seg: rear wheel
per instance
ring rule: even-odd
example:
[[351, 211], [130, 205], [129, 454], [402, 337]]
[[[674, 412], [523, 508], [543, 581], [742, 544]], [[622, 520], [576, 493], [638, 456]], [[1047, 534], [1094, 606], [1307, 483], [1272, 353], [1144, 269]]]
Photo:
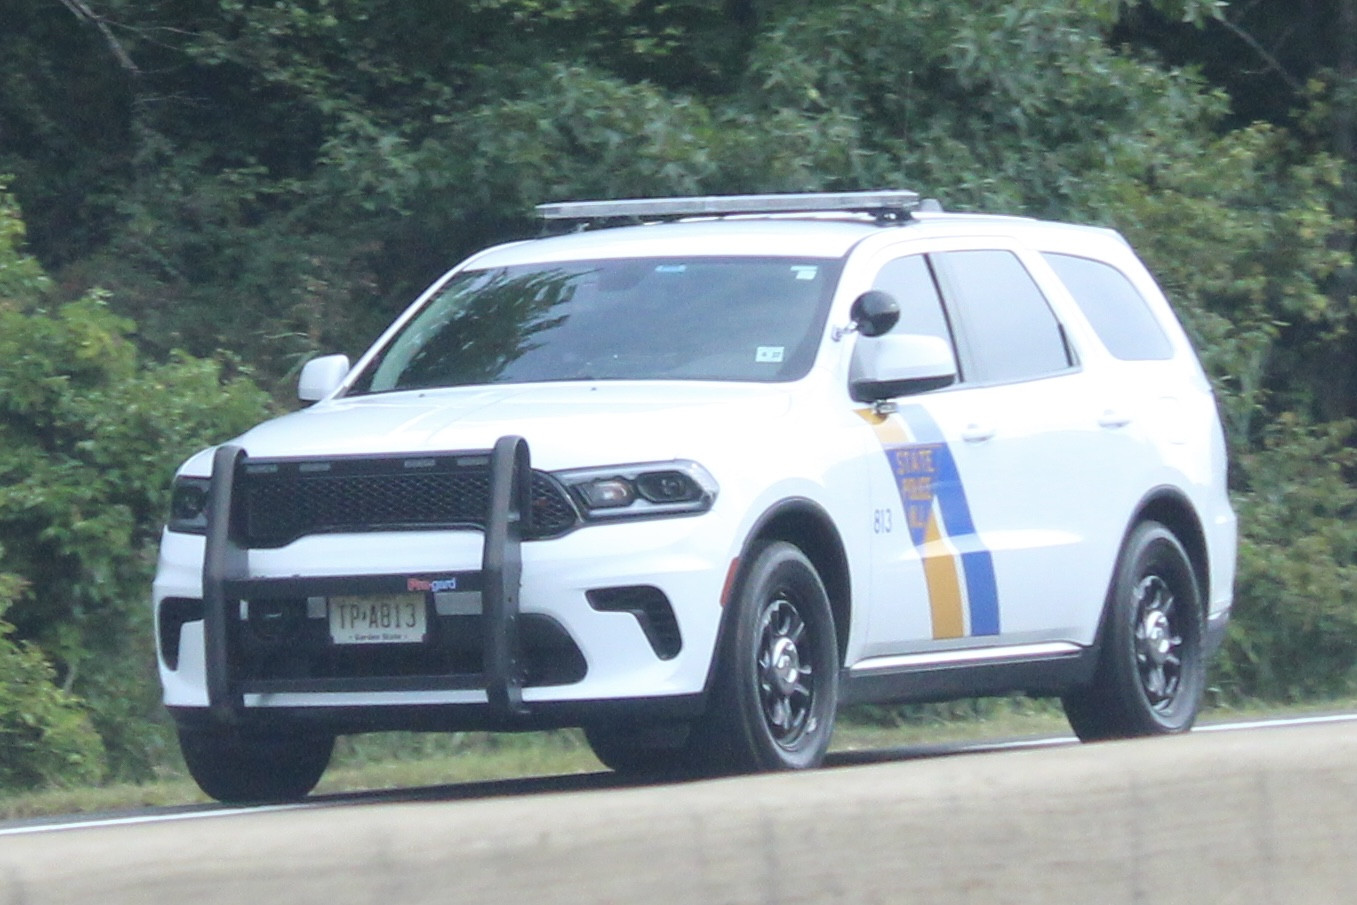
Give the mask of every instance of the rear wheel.
[[755, 550], [734, 598], [706, 715], [696, 726], [687, 746], [694, 763], [707, 772], [742, 772], [815, 767], [822, 761], [831, 737], [837, 703], [839, 661], [835, 628], [825, 588], [813, 565], [795, 545], [775, 541]]
[[1092, 684], [1066, 695], [1063, 701], [1068, 720], [1078, 737], [1084, 741], [1182, 732], [1190, 728], [1196, 717], [1204, 687], [1203, 604], [1193, 568], [1184, 548], [1170, 530], [1155, 521], [1138, 524], [1125, 545], [1109, 596], [1099, 663]]
[[328, 765], [335, 739], [328, 735], [299, 735], [214, 729], [210, 730], [179, 730], [181, 752], [190, 773], [201, 789], [212, 798], [228, 803], [267, 802], [287, 801], [303, 798], [314, 788]]

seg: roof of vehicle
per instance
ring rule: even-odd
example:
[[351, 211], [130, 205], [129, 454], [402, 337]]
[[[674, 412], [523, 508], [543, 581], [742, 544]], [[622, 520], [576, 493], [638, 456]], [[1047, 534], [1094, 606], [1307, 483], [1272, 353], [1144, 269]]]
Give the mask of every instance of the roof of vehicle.
[[[846, 255], [858, 242], [885, 231], [904, 230], [925, 235], [972, 234], [1019, 235], [1023, 233], [1074, 231], [1116, 236], [1111, 230], [1002, 215], [942, 212], [935, 202], [925, 202], [922, 208], [908, 199], [918, 198], [910, 191], [824, 195], [720, 196], [541, 205], [539, 211], [549, 209], [548, 219], [603, 224], [566, 234], [507, 244], [484, 250], [465, 263], [472, 268], [511, 266], [518, 264], [628, 257], [729, 256], [836, 258]], [[888, 207], [814, 205], [814, 199], [874, 199], [882, 195], [906, 196], [904, 206]], [[622, 226], [615, 211], [628, 205], [635, 205], [637, 212]], [[789, 199], [784, 208], [777, 206], [782, 199]]]
[[612, 227], [499, 246], [486, 250], [467, 263], [477, 267], [508, 266], [521, 263], [654, 256], [758, 256], [836, 258], [844, 256], [857, 242], [881, 229], [871, 221], [766, 218], [750, 219], [717, 219]]

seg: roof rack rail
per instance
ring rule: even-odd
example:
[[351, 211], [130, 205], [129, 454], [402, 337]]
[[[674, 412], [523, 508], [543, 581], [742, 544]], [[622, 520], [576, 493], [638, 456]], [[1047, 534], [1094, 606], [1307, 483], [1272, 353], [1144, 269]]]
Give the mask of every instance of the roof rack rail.
[[830, 212], [868, 213], [880, 217], [903, 217], [919, 206], [919, 195], [907, 189], [856, 192], [729, 195], [548, 203], [536, 205], [537, 216], [546, 220], [593, 220], [614, 218], [657, 219], [697, 216], [718, 216], [752, 214]]

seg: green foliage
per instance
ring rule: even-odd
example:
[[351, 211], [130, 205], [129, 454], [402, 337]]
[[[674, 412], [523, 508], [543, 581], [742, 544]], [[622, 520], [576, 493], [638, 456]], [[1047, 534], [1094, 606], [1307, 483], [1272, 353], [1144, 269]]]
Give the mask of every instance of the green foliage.
[[1226, 0], [1079, 0], [1078, 7], [1098, 17], [1108, 24], [1113, 24], [1130, 9], [1142, 6], [1153, 8], [1167, 15], [1179, 18], [1183, 22], [1200, 25], [1209, 20], [1221, 17], [1227, 6]]
[[[32, 257], [10, 253], [6, 254], [4, 250], [19, 248], [25, 240], [26, 230], [16, 208], [0, 199], [0, 299], [9, 299], [40, 296], [50, 290], [50, 282], [40, 264]], [[4, 185], [7, 177], [0, 176], [0, 188]]]
[[[22, 644], [16, 661], [33, 676], [44, 654], [51, 658], [62, 686], [88, 703], [91, 719], [107, 745], [111, 768], [119, 774], [145, 773], [158, 742], [148, 720], [156, 710], [149, 611], [144, 603], [173, 468], [189, 453], [258, 421], [266, 411], [264, 395], [244, 376], [228, 374], [224, 362], [177, 356], [162, 364], [145, 364], [129, 336], [132, 324], [111, 312], [101, 292], [44, 308], [52, 297], [38, 267], [15, 244], [21, 233], [10, 225], [0, 249], [0, 273], [26, 273], [0, 296], [0, 469], [0, 570], [23, 580], [7, 616]], [[11, 199], [0, 192], [0, 223], [13, 224], [17, 216]], [[46, 703], [53, 708], [67, 698], [57, 696]]]
[[1223, 413], [1236, 453], [1242, 454], [1258, 442], [1269, 412], [1284, 409], [1319, 412], [1312, 404], [1325, 382], [1322, 370], [1331, 342], [1351, 329], [1355, 310], [1352, 298], [1330, 294], [1332, 280], [1351, 264], [1351, 256], [1330, 241], [1352, 227], [1334, 215], [1331, 197], [1339, 177], [1336, 162], [1324, 157], [1297, 160], [1294, 142], [1273, 127], [1258, 125], [1220, 135], [1204, 134], [1195, 143], [1155, 141], [1142, 147], [1124, 147], [1113, 168], [1120, 178], [1105, 181], [1092, 204], [1099, 217], [1118, 224], [1145, 257], [1179, 310], [1221, 395]]
[[[140, 116], [134, 120], [117, 207], [126, 227], [62, 274], [67, 283], [108, 287], [118, 308], [137, 320], [141, 344], [159, 354], [178, 347], [205, 356], [223, 344], [252, 360], [270, 380], [281, 381], [314, 352], [340, 349], [355, 354], [440, 266], [486, 241], [529, 232], [532, 203], [565, 198], [915, 184], [957, 206], [1068, 216], [1077, 213], [1120, 147], [1186, 129], [1196, 143], [1224, 107], [1192, 80], [1114, 52], [1104, 39], [1124, 0], [824, 3], [639, 3], [634, 0], [490, 0], [455, 4], [338, 0], [323, 3], [147, 2], [109, 4], [129, 49], [144, 59]], [[1206, 0], [1162, 0], [1148, 6], [1197, 20], [1216, 6]]]
[[16, 576], [0, 574], [0, 789], [25, 789], [51, 785], [88, 783], [101, 779], [104, 768], [104, 748], [80, 703], [53, 683], [54, 672], [36, 647], [12, 638], [13, 627], [3, 620], [5, 610], [24, 585]]
[[1261, 696], [1276, 700], [1302, 700], [1308, 697], [1350, 693], [1357, 684], [1357, 487], [1354, 483], [1357, 454], [1349, 445], [1354, 425], [1345, 423], [1307, 429], [1297, 417], [1285, 415], [1267, 430], [1262, 449], [1243, 455], [1238, 466], [1248, 476], [1249, 490], [1236, 495], [1237, 514], [1247, 528], [1241, 540], [1235, 616], [1217, 672], [1219, 685], [1231, 696]]

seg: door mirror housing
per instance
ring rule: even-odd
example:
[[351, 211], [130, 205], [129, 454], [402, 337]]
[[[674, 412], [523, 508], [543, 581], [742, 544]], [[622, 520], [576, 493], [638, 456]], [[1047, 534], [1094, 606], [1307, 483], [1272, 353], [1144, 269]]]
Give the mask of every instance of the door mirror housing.
[[875, 403], [901, 396], [925, 392], [951, 385], [957, 380], [958, 370], [953, 350], [947, 341], [937, 336], [909, 334], [890, 334], [876, 337], [860, 337], [854, 349], [850, 372], [850, 395], [857, 402]]
[[298, 386], [298, 397], [301, 401], [314, 402], [324, 398], [340, 386], [350, 370], [350, 361], [347, 355], [335, 354], [312, 359], [304, 365], [300, 374]]
[[858, 297], [851, 307], [850, 316], [859, 333], [868, 337], [879, 337], [889, 332], [897, 323], [901, 314], [899, 304], [891, 294], [880, 290], [869, 290]]

